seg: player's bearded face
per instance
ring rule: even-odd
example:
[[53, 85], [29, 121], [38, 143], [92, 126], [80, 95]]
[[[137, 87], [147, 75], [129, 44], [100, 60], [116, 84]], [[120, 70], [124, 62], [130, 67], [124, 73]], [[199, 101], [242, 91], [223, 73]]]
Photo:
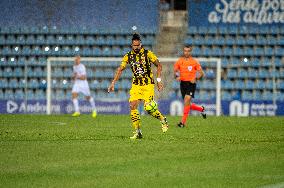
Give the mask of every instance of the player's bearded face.
[[192, 48], [187, 48], [185, 46], [184, 51], [185, 52], [183, 52], [185, 57], [188, 58], [191, 54]]
[[132, 43], [132, 49], [133, 49], [135, 53], [139, 53], [140, 49], [141, 51], [142, 46], [140, 41], [138, 40], [133, 40]]

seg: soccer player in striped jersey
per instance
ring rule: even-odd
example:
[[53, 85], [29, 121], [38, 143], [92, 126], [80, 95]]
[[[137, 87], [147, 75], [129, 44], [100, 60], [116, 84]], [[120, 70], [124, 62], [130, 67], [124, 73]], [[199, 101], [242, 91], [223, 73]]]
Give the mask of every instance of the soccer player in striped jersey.
[[129, 139], [141, 139], [142, 137], [140, 116], [137, 108], [140, 102], [140, 101], [144, 101], [144, 108], [146, 112], [160, 121], [162, 126], [162, 131], [165, 132], [168, 130], [168, 124], [165, 116], [162, 115], [158, 108], [152, 108], [152, 104], [155, 104], [154, 99], [154, 85], [155, 83], [151, 67], [151, 64], [154, 64], [157, 68], [157, 83], [158, 91], [161, 91], [163, 89], [163, 85], [161, 79], [162, 66], [155, 54], [149, 50], [144, 49], [139, 34], [135, 33], [132, 38], [132, 50], [125, 55], [122, 60], [121, 64], [118, 68], [113, 80], [108, 88], [108, 92], [114, 91], [115, 82], [120, 78], [120, 76], [125, 69], [128, 64], [132, 71], [133, 75], [132, 82], [132, 86], [130, 90], [130, 96], [129, 100], [130, 106], [130, 114], [133, 126], [135, 130], [134, 135]]
[[185, 46], [183, 50], [183, 56], [179, 58], [175, 64], [174, 65], [174, 72], [176, 79], [180, 81], [180, 89], [182, 96], [184, 100], [184, 105], [183, 116], [181, 120], [178, 124], [177, 126], [179, 127], [183, 127], [185, 126], [188, 115], [190, 112], [190, 110], [195, 110], [199, 111], [204, 119], [206, 118], [205, 108], [204, 106], [200, 106], [194, 103], [192, 103], [192, 98], [194, 98], [194, 94], [196, 89], [196, 82], [201, 79], [204, 75], [204, 73], [200, 64], [197, 59], [193, 58], [191, 54], [192, 50], [192, 46]]

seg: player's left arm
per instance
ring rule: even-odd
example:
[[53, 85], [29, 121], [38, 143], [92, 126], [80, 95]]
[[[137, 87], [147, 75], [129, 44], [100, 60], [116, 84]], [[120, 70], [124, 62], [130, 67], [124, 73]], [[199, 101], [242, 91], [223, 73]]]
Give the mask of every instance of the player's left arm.
[[157, 74], [156, 72], [157, 79], [157, 83], [158, 91], [161, 91], [163, 89], [163, 85], [161, 79], [162, 69], [162, 65], [155, 54], [151, 51], [149, 49], [148, 54], [148, 56], [150, 60], [157, 68]]
[[153, 63], [157, 68], [157, 74], [156, 72], [157, 77], [157, 81], [158, 91], [161, 91], [163, 89], [163, 85], [161, 79], [162, 68], [162, 64], [160, 63], [158, 59], [156, 59]]

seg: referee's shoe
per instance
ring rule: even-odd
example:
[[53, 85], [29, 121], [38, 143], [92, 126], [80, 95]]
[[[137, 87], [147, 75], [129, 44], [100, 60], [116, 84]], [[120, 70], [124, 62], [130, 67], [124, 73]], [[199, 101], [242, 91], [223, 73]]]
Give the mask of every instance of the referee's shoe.
[[205, 108], [206, 107], [202, 106], [203, 110], [202, 110], [201, 114], [204, 120], [205, 118], [206, 120], [206, 115]]

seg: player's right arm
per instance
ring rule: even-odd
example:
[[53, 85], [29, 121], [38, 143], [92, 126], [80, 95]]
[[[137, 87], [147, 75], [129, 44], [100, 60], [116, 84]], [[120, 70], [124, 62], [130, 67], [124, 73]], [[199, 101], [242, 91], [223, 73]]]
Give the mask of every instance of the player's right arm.
[[125, 70], [127, 63], [128, 59], [128, 55], [126, 54], [123, 58], [122, 62], [120, 66], [120, 67], [117, 68], [115, 75], [113, 80], [108, 88], [108, 92], [110, 92], [114, 91], [114, 86], [116, 81], [119, 80], [120, 77], [123, 71], [124, 70]]
[[179, 59], [174, 65], [174, 76], [177, 81], [180, 81], [180, 70]]

